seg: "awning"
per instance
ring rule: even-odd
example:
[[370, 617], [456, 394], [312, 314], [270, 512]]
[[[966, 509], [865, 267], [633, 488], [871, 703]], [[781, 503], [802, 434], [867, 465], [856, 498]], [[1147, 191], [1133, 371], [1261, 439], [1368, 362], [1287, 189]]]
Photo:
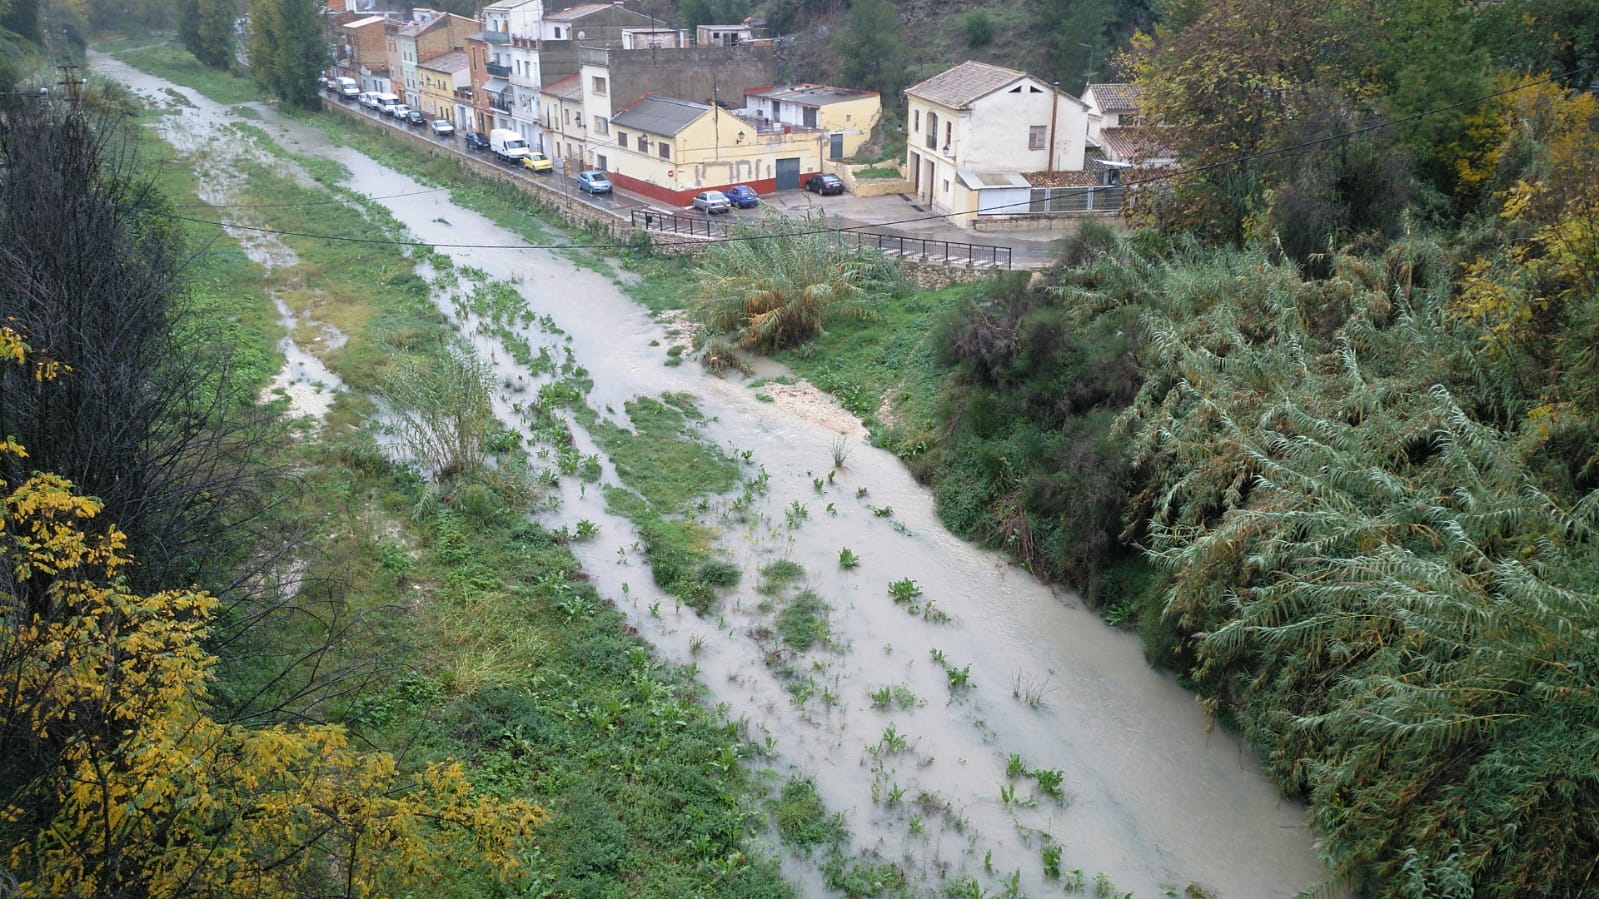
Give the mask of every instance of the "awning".
[[509, 86], [507, 79], [500, 77], [491, 77], [484, 85], [484, 90], [495, 93], [503, 92]]

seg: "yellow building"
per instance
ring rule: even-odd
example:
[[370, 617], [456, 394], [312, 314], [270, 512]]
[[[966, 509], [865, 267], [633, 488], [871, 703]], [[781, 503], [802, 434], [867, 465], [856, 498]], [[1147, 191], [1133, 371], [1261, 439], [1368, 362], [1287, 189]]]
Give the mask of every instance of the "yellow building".
[[881, 101], [878, 92], [806, 83], [746, 90], [746, 107], [743, 114], [795, 130], [821, 130], [828, 134], [828, 160], [840, 160], [852, 157], [870, 137], [881, 118]]
[[569, 170], [573, 174], [585, 168], [586, 134], [583, 111], [583, 97], [580, 75], [574, 74], [543, 86], [540, 94], [543, 116], [542, 128], [545, 139], [545, 151], [554, 159], [559, 170]]
[[590, 166], [608, 171], [616, 185], [672, 205], [687, 205], [693, 194], [743, 183], [761, 193], [797, 189], [807, 176], [819, 172], [830, 141], [827, 131], [788, 127], [753, 118], [745, 118], [718, 107], [647, 95], [611, 118], [608, 139], [589, 141]]
[[465, 128], [467, 122], [458, 122], [455, 112], [455, 93], [458, 87], [466, 87], [471, 83], [466, 54], [462, 51], [449, 51], [418, 62], [416, 66], [418, 91], [417, 105], [424, 116], [430, 120], [441, 119]]

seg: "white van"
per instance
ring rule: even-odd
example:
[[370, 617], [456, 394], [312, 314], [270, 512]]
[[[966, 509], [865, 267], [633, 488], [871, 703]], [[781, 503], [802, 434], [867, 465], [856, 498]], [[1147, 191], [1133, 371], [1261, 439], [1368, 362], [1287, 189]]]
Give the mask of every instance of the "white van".
[[399, 105], [400, 101], [396, 94], [378, 92], [372, 94], [374, 101], [373, 106], [386, 114], [391, 114], [392, 107]]
[[358, 97], [361, 92], [358, 84], [353, 78], [347, 77], [338, 77], [336, 81], [337, 93], [346, 100]]
[[489, 136], [491, 152], [501, 160], [515, 164], [519, 164], [530, 152], [526, 141], [515, 131], [507, 129], [492, 129]]

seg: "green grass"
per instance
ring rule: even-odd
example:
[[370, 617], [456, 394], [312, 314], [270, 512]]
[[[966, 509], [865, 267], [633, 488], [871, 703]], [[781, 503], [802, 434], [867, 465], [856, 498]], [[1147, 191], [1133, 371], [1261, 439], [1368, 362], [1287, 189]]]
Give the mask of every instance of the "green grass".
[[889, 167], [874, 166], [854, 172], [854, 177], [861, 180], [878, 180], [897, 179], [903, 177], [897, 168]]
[[[367, 406], [352, 392], [317, 438], [282, 444], [282, 461], [297, 471], [264, 524], [311, 530], [302, 601], [309, 610], [359, 623], [323, 662], [360, 676], [340, 683], [347, 693], [319, 710], [350, 728], [356, 740], [403, 751], [406, 766], [458, 758], [478, 790], [531, 798], [552, 814], [525, 855], [536, 881], [497, 885], [466, 878], [436, 885], [431, 895], [454, 897], [531, 893], [568, 896], [788, 896], [776, 864], [753, 848], [751, 839], [764, 820], [763, 791], [740, 761], [748, 753], [687, 677], [659, 662], [622, 616], [589, 586], [563, 540], [527, 519], [536, 496], [510, 478], [462, 484], [445, 496], [385, 459], [363, 414]], [[232, 323], [227, 335], [254, 354], [255, 381], [275, 369], [275, 320], [267, 289], [276, 289], [295, 307], [338, 325], [350, 341], [326, 360], [348, 383], [370, 387], [394, 352], [436, 352], [448, 345], [449, 329], [432, 308], [414, 262], [402, 254], [288, 237], [300, 261], [268, 274], [215, 228], [195, 225], [195, 238], [211, 242], [196, 261], [196, 328]], [[244, 203], [260, 204], [263, 225], [286, 230], [391, 233], [393, 223], [375, 211], [333, 202], [328, 188], [300, 186], [244, 159]], [[255, 639], [252, 648], [291, 658], [326, 635], [325, 619], [306, 616]], [[217, 697], [229, 703], [263, 686], [257, 666], [224, 662]], [[193, 179], [180, 165], [158, 164], [151, 168], [179, 203], [193, 203]], [[729, 573], [712, 565], [701, 573], [715, 583], [728, 583]], [[152, 148], [152, 163], [172, 162], [171, 153]]]
[[778, 633], [787, 647], [798, 652], [806, 651], [819, 644], [825, 644], [830, 637], [830, 628], [828, 619], [829, 605], [812, 591], [807, 589], [784, 601], [775, 619], [775, 625]]
[[607, 508], [633, 522], [639, 530], [656, 585], [701, 612], [709, 613], [716, 599], [715, 589], [736, 584], [737, 569], [717, 559], [711, 549], [714, 533], [694, 517], [708, 508], [708, 497], [733, 489], [739, 481], [738, 463], [697, 435], [698, 412], [686, 398], [669, 395], [658, 400], [641, 396], [624, 406], [633, 430], [602, 421], [590, 412], [579, 416], [612, 462], [626, 488], [606, 487]]
[[251, 78], [210, 68], [202, 64], [177, 42], [176, 36], [146, 36], [141, 38], [127, 38], [96, 46], [101, 50], [141, 70], [195, 90], [213, 101], [228, 105], [264, 100], [267, 95]]

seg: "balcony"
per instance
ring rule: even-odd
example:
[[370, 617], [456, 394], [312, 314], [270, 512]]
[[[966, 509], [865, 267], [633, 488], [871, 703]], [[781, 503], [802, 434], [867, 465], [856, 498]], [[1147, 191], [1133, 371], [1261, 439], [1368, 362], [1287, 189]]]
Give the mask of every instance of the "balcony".
[[511, 73], [511, 66], [492, 63], [485, 63], [485, 69], [490, 77], [509, 77]]
[[512, 104], [500, 95], [490, 93], [487, 94], [489, 107], [495, 110], [509, 114], [513, 112]]
[[489, 30], [481, 31], [481, 37], [486, 43], [500, 45], [509, 44], [511, 40], [510, 34], [504, 32]]

